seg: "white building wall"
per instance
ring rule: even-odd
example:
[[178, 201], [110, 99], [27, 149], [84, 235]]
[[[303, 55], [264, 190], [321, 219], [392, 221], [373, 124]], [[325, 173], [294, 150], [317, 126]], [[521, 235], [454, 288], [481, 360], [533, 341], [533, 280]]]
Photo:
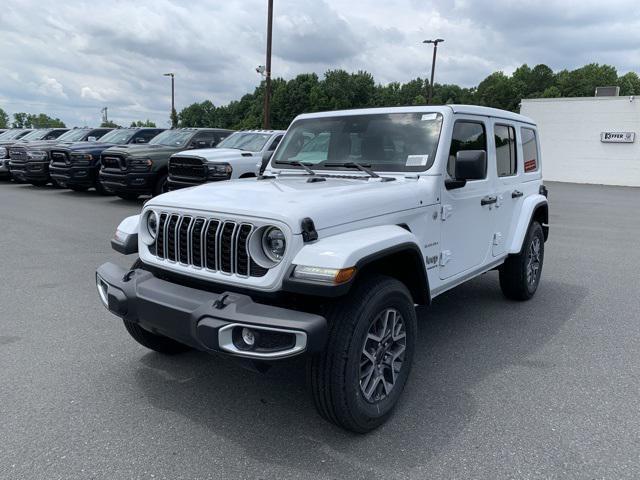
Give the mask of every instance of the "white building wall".
[[[640, 186], [640, 98], [626, 97], [586, 97], [582, 98], [532, 99], [522, 100], [521, 113], [535, 120], [538, 126], [542, 153], [542, 170], [544, 179], [566, 182], [633, 186]], [[635, 132], [635, 139], [633, 143], [601, 143], [601, 132]]]

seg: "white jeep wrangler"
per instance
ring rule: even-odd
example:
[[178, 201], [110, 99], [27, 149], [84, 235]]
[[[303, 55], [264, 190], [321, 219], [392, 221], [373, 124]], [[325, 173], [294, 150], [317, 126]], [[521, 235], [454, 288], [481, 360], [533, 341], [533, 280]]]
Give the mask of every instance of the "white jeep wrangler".
[[140, 215], [126, 218], [117, 229], [111, 245], [120, 252], [140, 256], [129, 272], [109, 262], [99, 267], [96, 277], [99, 295], [106, 308], [121, 318], [132, 337], [144, 346], [162, 353], [177, 353], [191, 348], [226, 354], [264, 364], [295, 355], [308, 355], [310, 385], [320, 415], [346, 429], [364, 433], [384, 423], [396, 405], [410, 372], [417, 336], [416, 305], [428, 305], [437, 295], [489, 270], [498, 269], [501, 289], [509, 299], [526, 300], [534, 296], [540, 280], [548, 228], [547, 192], [541, 181], [540, 151], [535, 123], [524, 116], [491, 108], [452, 105], [355, 110], [300, 115], [293, 121], [264, 174], [257, 178], [236, 180], [168, 193], [147, 201]]
[[177, 189], [199, 185], [205, 183], [242, 178], [256, 177], [263, 171], [262, 165], [266, 165], [285, 132], [280, 130], [247, 130], [236, 132], [227, 137], [214, 148], [194, 150], [188, 150], [174, 154], [169, 160], [168, 169], [168, 189], [172, 191]]

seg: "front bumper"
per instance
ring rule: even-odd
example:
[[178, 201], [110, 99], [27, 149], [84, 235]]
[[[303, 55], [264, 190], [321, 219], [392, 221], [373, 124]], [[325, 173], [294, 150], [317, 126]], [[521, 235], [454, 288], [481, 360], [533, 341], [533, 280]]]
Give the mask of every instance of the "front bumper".
[[10, 175], [9, 164], [10, 159], [6, 158], [8, 159], [0, 159], [0, 178], [4, 178], [9, 176]]
[[116, 193], [134, 193], [145, 194], [153, 192], [158, 176], [157, 172], [130, 172], [114, 173], [101, 171], [99, 175], [99, 180], [101, 184]]
[[18, 180], [26, 182], [41, 182], [50, 180], [49, 171], [49, 162], [19, 162], [9, 161], [9, 168], [12, 176]]
[[63, 167], [59, 166], [55, 166], [52, 164], [49, 168], [49, 172], [52, 179], [56, 181], [60, 186], [65, 187], [72, 185], [76, 186], [90, 187], [95, 185], [97, 179], [99, 168], [90, 166], [67, 166]]
[[[319, 352], [323, 348], [327, 335], [327, 321], [322, 316], [254, 302], [249, 296], [230, 292], [217, 294], [176, 284], [157, 278], [150, 272], [140, 269], [130, 272], [112, 263], [105, 263], [96, 271], [96, 279], [101, 300], [111, 312], [127, 321], [133, 322], [150, 331], [168, 337], [202, 351], [217, 352], [257, 360], [274, 360], [302, 354]], [[237, 329], [249, 328], [258, 334], [282, 339], [283, 344], [271, 343], [269, 349], [247, 350], [239, 347], [234, 339]]]

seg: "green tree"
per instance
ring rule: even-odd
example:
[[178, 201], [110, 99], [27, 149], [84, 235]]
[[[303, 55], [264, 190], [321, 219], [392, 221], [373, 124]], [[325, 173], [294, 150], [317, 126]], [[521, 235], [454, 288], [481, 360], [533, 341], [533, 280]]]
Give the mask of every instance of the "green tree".
[[564, 70], [558, 73], [557, 78], [556, 85], [559, 89], [562, 97], [583, 97], [594, 96], [596, 87], [617, 85], [618, 79], [617, 73], [615, 67], [607, 65], [601, 65], [593, 63], [571, 71]]
[[516, 93], [516, 86], [512, 79], [502, 72], [494, 72], [486, 78], [478, 85], [475, 97], [476, 103], [486, 106], [514, 111], [518, 109], [521, 97]]
[[107, 128], [121, 128], [121, 126], [112, 121], [107, 121], [101, 123], [100, 127]]
[[156, 124], [148, 119], [145, 121], [139, 121], [141, 120], [136, 121], [132, 121], [130, 127], [156, 127]]
[[13, 115], [14, 120], [12, 123], [12, 128], [64, 128], [65, 124], [58, 118], [53, 118], [44, 113], [36, 114], [30, 114], [23, 112], [18, 112]]
[[12, 128], [28, 128], [30, 127], [29, 118], [29, 114], [22, 112], [18, 112], [13, 114], [13, 117]]
[[618, 78], [617, 84], [620, 88], [620, 95], [628, 96], [629, 95], [640, 95], [640, 78], [637, 73], [633, 72], [628, 72], [628, 73]]
[[0, 128], [8, 128], [9, 126], [9, 117], [7, 113], [1, 108], [0, 109]]

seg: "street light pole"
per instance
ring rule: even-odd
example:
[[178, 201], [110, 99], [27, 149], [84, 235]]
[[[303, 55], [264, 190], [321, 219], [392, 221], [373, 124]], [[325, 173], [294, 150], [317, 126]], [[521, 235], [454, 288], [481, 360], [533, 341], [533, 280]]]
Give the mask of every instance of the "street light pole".
[[271, 67], [272, 45], [272, 35], [273, 13], [273, 0], [268, 0], [268, 13], [267, 36], [266, 64], [265, 67], [265, 88], [264, 111], [264, 119], [263, 121], [264, 129], [270, 129], [271, 89]]
[[174, 73], [165, 73], [164, 76], [168, 76], [171, 77], [171, 113], [170, 117], [172, 124], [172, 128], [176, 128], [177, 127], [176, 123], [175, 102], [175, 92], [174, 77], [175, 77]]
[[431, 104], [433, 94], [434, 80], [435, 69], [436, 59], [438, 44], [444, 42], [444, 39], [439, 38], [434, 40], [424, 40], [423, 43], [426, 44], [434, 44], [432, 62], [430, 83], [427, 104]]

